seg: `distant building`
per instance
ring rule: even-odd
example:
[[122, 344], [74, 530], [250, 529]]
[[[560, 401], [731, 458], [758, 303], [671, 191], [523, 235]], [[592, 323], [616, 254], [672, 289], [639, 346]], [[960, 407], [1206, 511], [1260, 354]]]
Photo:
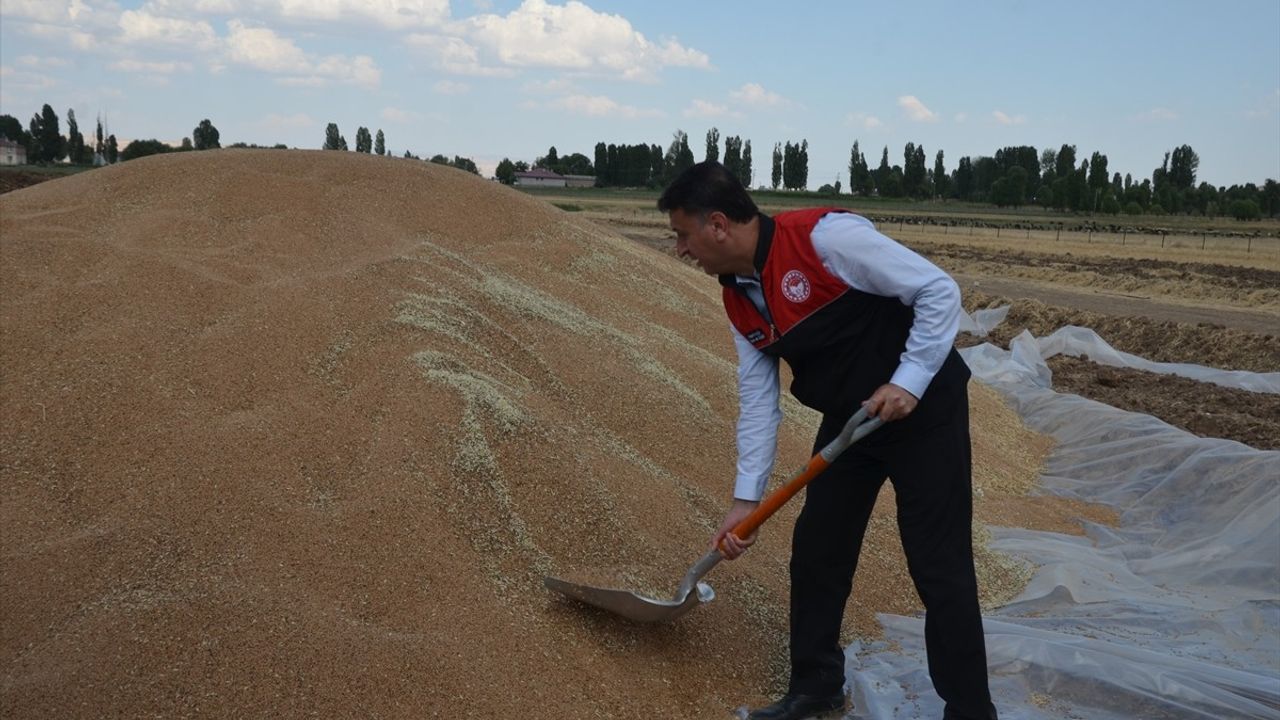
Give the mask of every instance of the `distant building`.
[[529, 187], [566, 187], [566, 177], [557, 173], [540, 167], [526, 172], [515, 172], [515, 185]]
[[20, 143], [10, 140], [6, 137], [0, 135], [0, 165], [23, 165], [27, 164], [26, 148]]
[[594, 187], [596, 182], [596, 177], [591, 175], [565, 175], [566, 187]]

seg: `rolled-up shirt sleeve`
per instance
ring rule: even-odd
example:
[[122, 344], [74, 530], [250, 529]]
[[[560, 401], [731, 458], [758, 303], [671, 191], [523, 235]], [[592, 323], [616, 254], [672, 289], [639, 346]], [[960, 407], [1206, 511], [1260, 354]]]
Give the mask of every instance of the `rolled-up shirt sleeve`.
[[775, 461], [778, 428], [783, 418], [779, 403], [780, 392], [777, 360], [759, 351], [731, 326], [738, 357], [738, 382], [740, 409], [737, 427], [737, 441], [738, 459], [734, 495], [736, 499], [758, 501], [763, 495]]
[[942, 270], [918, 254], [879, 232], [869, 220], [849, 213], [833, 213], [821, 219], [811, 234], [815, 250], [827, 270], [855, 289], [872, 294], [895, 298], [913, 310], [914, 318], [900, 361], [890, 380], [920, 399], [949, 354], [958, 331], [962, 297], [954, 280]]

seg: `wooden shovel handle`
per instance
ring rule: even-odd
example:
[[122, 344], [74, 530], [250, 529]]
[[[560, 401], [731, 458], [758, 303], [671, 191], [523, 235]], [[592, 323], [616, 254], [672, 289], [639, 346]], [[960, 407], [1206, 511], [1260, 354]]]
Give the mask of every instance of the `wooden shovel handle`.
[[[806, 465], [785, 484], [763, 499], [754, 511], [736, 525], [732, 531], [740, 539], [748, 538], [781, 507], [833, 462], [849, 446], [881, 425], [883, 421], [876, 417], [863, 423], [867, 416], [866, 409], [860, 409], [847, 423], [839, 435], [810, 459]], [[724, 545], [722, 540], [720, 550], [724, 552]]]

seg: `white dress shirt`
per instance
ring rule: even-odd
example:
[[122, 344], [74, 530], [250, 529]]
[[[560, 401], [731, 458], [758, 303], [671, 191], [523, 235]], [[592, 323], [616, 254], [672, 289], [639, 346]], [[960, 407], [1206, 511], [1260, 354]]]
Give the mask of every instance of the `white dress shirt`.
[[[959, 287], [948, 275], [927, 260], [877, 231], [868, 219], [849, 213], [832, 213], [821, 218], [810, 235], [817, 255], [827, 270], [854, 289], [876, 295], [896, 298], [914, 311], [914, 320], [898, 365], [890, 380], [920, 399], [951, 350], [958, 329], [961, 308]], [[778, 428], [782, 418], [777, 359], [760, 352], [731, 325], [738, 356], [738, 382], [741, 407], [737, 428], [738, 459], [734, 498], [756, 501], [762, 497], [775, 460]], [[738, 276], [738, 281], [761, 312], [767, 315], [758, 278]]]

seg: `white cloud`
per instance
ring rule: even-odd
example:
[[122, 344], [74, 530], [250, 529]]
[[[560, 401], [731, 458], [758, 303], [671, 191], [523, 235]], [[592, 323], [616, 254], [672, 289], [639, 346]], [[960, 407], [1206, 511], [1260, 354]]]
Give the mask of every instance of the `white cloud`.
[[882, 126], [882, 122], [878, 117], [863, 112], [849, 113], [845, 119], [846, 124], [851, 126], [858, 127], [868, 130], [873, 130]]
[[778, 94], [768, 91], [758, 83], [746, 83], [740, 88], [730, 93], [731, 98], [743, 104], [758, 107], [776, 107], [786, 105], [788, 101]]
[[478, 49], [461, 38], [427, 34], [416, 33], [410, 35], [405, 41], [412, 47], [427, 55], [441, 70], [455, 74], [474, 76], [509, 76], [514, 74], [513, 70], [501, 67], [487, 66], [481, 63]]
[[33, 55], [23, 55], [16, 59], [17, 63], [21, 65], [45, 68], [52, 67], [64, 67], [70, 65], [70, 61], [64, 58], [52, 57], [41, 57]]
[[898, 106], [903, 109], [911, 120], [919, 122], [937, 122], [938, 116], [926, 106], [917, 97], [910, 95], [898, 97]]
[[561, 6], [551, 5], [544, 0], [525, 0], [518, 8], [505, 16], [488, 14], [475, 17], [465, 22], [469, 37], [496, 55], [504, 65], [515, 67], [548, 67], [615, 74], [627, 79], [648, 79], [659, 69], [666, 66], [709, 68], [711, 63], [705, 53], [681, 46], [674, 38], [656, 44], [640, 33], [622, 16], [596, 12], [583, 3], [571, 0]]
[[126, 44], [144, 44], [178, 46], [206, 50], [214, 48], [218, 43], [218, 38], [212, 26], [203, 21], [193, 21], [153, 15], [146, 12], [129, 10], [122, 13], [119, 19], [120, 41]]
[[1025, 124], [1027, 119], [1025, 115], [1010, 116], [999, 110], [995, 110], [992, 114], [993, 119], [1000, 125], [1007, 126], [1021, 125]]
[[266, 28], [249, 28], [239, 21], [230, 21], [228, 25], [230, 32], [226, 39], [228, 56], [234, 62], [260, 70], [273, 73], [307, 74], [310, 69], [305, 53], [290, 40], [277, 35], [273, 30]]
[[470, 89], [467, 84], [448, 80], [442, 80], [435, 83], [433, 88], [436, 93], [444, 95], [458, 95], [467, 93]]
[[738, 118], [742, 117], [742, 113], [732, 110], [727, 105], [719, 105], [699, 99], [695, 99], [688, 108], [683, 111], [684, 117], [703, 118], [708, 118], [725, 117]]
[[185, 62], [151, 62], [132, 59], [123, 59], [108, 65], [109, 69], [125, 72], [167, 75], [179, 71], [188, 72], [192, 70], [192, 64]]
[[403, 29], [431, 27], [442, 24], [449, 18], [449, 0], [150, 0], [143, 7], [154, 12], [180, 15], [197, 14], [230, 15], [238, 19], [249, 17], [265, 20], [283, 20], [292, 24], [311, 23], [349, 24], [365, 22], [391, 29]]
[[93, 5], [98, 3], [87, 3], [83, 0], [6, 0], [0, 6], [0, 15], [7, 17], [30, 20], [38, 22], [54, 24], [80, 22], [95, 11]]
[[279, 35], [269, 28], [249, 28], [236, 19], [228, 23], [229, 33], [226, 39], [227, 56], [232, 62], [266, 72], [289, 76], [278, 80], [280, 84], [293, 86], [320, 87], [331, 81], [364, 86], [378, 86], [382, 73], [370, 57], [334, 55], [317, 58], [311, 57], [289, 39]]
[[8, 66], [0, 66], [0, 78], [4, 78], [4, 85], [7, 90], [15, 90], [28, 91], [43, 90], [57, 85], [57, 81], [51, 77], [41, 73], [14, 69]]
[[638, 108], [621, 104], [606, 96], [570, 95], [552, 102], [551, 105], [568, 111], [572, 113], [596, 117], [617, 117], [628, 118], [651, 117], [662, 117], [662, 112], [655, 110]]
[[297, 129], [303, 129], [316, 126], [315, 121], [308, 115], [304, 113], [298, 113], [290, 115], [283, 115], [270, 113], [257, 124], [263, 127], [274, 130]]
[[1140, 123], [1149, 123], [1170, 122], [1178, 120], [1179, 116], [1175, 111], [1162, 107], [1156, 107], [1138, 114], [1133, 118]]
[[387, 106], [380, 113], [381, 118], [388, 121], [398, 123], [408, 123], [418, 118], [417, 114], [397, 108]]
[[575, 87], [572, 82], [563, 78], [559, 78], [546, 81], [532, 81], [524, 83], [521, 88], [522, 92], [529, 94], [566, 94]]
[[954, 115], [954, 121], [959, 124], [966, 122], [968, 117], [967, 113], [961, 112]]

